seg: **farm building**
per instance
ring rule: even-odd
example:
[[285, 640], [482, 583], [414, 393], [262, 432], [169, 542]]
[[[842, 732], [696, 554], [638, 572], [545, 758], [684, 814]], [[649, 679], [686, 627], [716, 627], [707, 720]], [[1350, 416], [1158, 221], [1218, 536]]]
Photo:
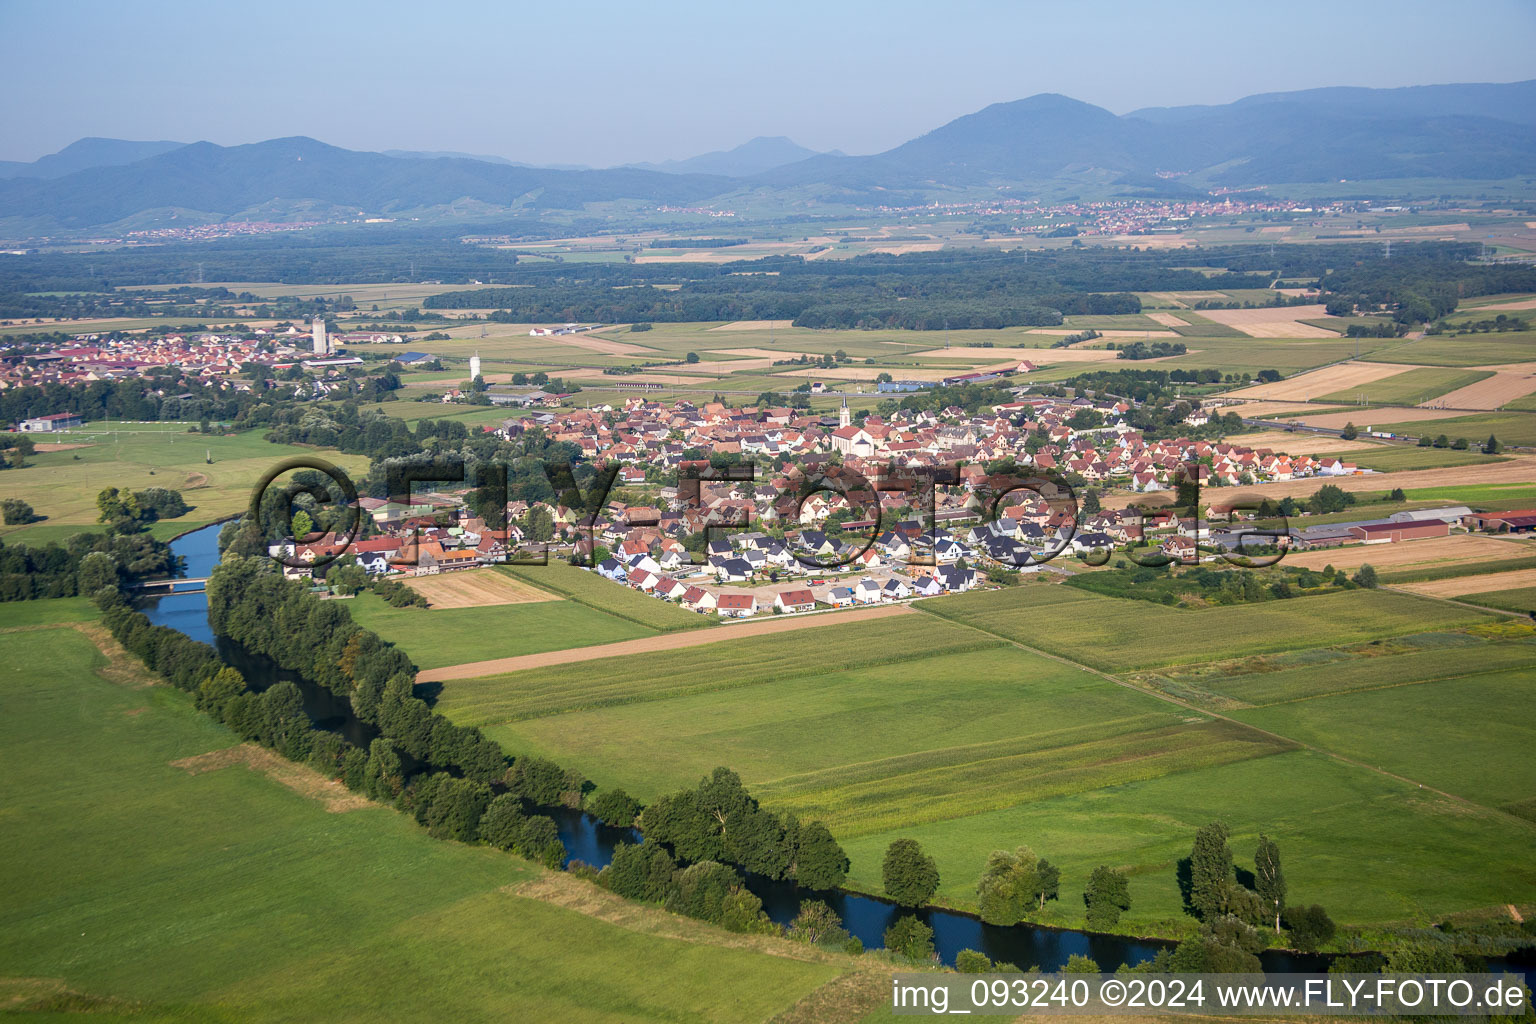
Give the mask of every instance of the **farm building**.
[[1463, 522], [1468, 528], [1479, 529], [1491, 532], [1529, 533], [1536, 532], [1536, 509], [1500, 512], [1470, 513], [1463, 517]]
[[1350, 532], [1354, 539], [1368, 544], [1383, 543], [1393, 543], [1407, 540], [1449, 536], [1449, 525], [1442, 521], [1436, 520], [1424, 522], [1392, 522], [1350, 526]]

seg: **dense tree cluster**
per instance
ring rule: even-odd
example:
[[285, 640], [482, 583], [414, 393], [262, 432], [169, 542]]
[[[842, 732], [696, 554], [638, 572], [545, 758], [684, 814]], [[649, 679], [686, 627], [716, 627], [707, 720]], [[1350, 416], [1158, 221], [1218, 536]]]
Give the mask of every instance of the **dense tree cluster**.
[[108, 533], [75, 533], [61, 545], [54, 543], [39, 547], [0, 544], [0, 601], [7, 601], [92, 595], [100, 588], [173, 573], [178, 562], [168, 545], [146, 534]]
[[659, 798], [639, 815], [638, 825], [648, 838], [668, 844], [683, 860], [727, 862], [772, 879], [792, 878], [804, 887], [821, 890], [837, 888], [846, 876], [849, 860], [824, 825], [817, 821], [801, 824], [793, 815], [780, 815], [761, 807], [745, 790], [738, 775], [725, 768], [719, 768], [693, 788]]

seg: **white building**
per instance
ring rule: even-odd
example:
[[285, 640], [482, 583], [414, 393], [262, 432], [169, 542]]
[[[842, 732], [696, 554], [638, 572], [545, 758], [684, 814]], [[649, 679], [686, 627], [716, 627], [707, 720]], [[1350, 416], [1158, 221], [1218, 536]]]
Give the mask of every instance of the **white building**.
[[327, 335], [325, 322], [323, 316], [316, 315], [313, 319], [312, 323], [313, 355], [324, 356], [331, 354], [330, 342]]
[[481, 360], [477, 351], [470, 359], [470, 378], [473, 380], [481, 376]]

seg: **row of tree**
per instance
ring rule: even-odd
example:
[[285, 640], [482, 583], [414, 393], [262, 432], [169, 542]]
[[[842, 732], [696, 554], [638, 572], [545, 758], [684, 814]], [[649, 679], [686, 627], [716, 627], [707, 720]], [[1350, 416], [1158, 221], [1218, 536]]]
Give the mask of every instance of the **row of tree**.
[[9, 601], [93, 595], [99, 588], [172, 574], [179, 561], [167, 545], [146, 534], [108, 533], [75, 533], [62, 544], [52, 543], [39, 548], [0, 543], [0, 601]]

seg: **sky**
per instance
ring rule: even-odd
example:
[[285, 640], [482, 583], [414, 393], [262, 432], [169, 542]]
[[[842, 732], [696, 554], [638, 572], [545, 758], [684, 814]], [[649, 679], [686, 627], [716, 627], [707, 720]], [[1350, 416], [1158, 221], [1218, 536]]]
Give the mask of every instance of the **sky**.
[[84, 136], [236, 144], [304, 134], [349, 149], [454, 150], [530, 162], [602, 166], [679, 158], [732, 146], [758, 135], [785, 135], [810, 148], [860, 154], [881, 151], [988, 104], [1054, 91], [1122, 113], [1145, 106], [1228, 102], [1254, 93], [1336, 85], [1384, 87], [1455, 82], [1505, 82], [1536, 78], [1536, 1], [1464, 0], [1453, 5], [1409, 0], [1166, 2], [933, 0], [722, 2], [372, 2], [260, 3], [0, 0], [0, 160], [32, 160]]

